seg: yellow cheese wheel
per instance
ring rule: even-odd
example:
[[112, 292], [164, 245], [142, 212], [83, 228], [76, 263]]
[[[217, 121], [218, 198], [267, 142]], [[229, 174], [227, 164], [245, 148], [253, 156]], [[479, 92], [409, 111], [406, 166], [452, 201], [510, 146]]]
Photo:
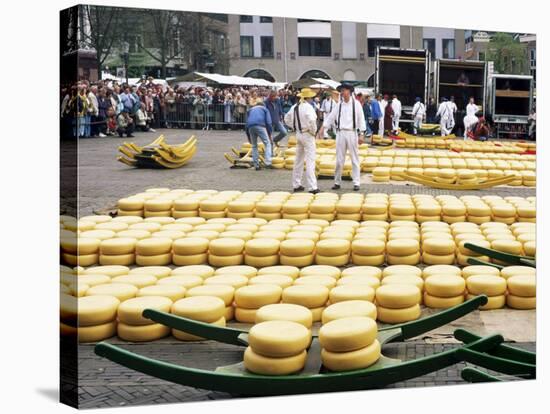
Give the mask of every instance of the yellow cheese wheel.
[[331, 304], [344, 301], [353, 300], [365, 300], [370, 302], [374, 301], [375, 294], [375, 290], [373, 287], [366, 285], [339, 285], [330, 290], [329, 296], [329, 300]]
[[253, 326], [248, 333], [248, 341], [251, 348], [258, 354], [263, 356], [276, 358], [293, 356], [302, 353], [309, 345], [311, 341], [311, 331], [297, 322], [272, 320], [259, 323]]
[[185, 297], [186, 290], [183, 286], [175, 285], [164, 285], [159, 285], [147, 286], [140, 289], [137, 294], [137, 297], [154, 296], [160, 296], [168, 298], [174, 302]]
[[77, 331], [78, 337], [78, 342], [83, 343], [98, 342], [112, 337], [116, 335], [117, 327], [117, 321], [112, 321], [102, 324], [98, 325], [88, 326], [79, 327]]
[[415, 265], [419, 263], [420, 262], [420, 258], [421, 256], [419, 252], [413, 254], [405, 256], [396, 256], [389, 254], [387, 256], [386, 260], [389, 265]]
[[351, 260], [354, 265], [361, 266], [378, 266], [382, 265], [385, 261], [385, 255], [383, 254], [371, 256], [364, 256], [352, 253]]
[[[479, 307], [480, 310], [490, 310], [503, 308], [506, 303], [506, 295], [502, 294], [504, 295], [489, 296], [487, 304], [484, 305]], [[477, 295], [473, 294], [468, 294], [467, 297], [468, 300], [473, 298]]]
[[435, 238], [431, 238], [423, 241], [422, 248], [425, 253], [429, 253], [431, 255], [437, 255], [441, 256], [453, 254], [456, 248], [455, 242], [451, 239]]
[[369, 286], [375, 289], [380, 286], [380, 280], [374, 276], [358, 274], [351, 274], [353, 275], [343, 277], [338, 280], [337, 284], [338, 286], [343, 285], [364, 285]]
[[236, 266], [228, 266], [216, 269], [214, 273], [215, 275], [230, 274], [236, 274], [244, 276], [250, 279], [258, 274], [258, 270], [254, 267], [246, 265], [238, 265]]
[[214, 275], [215, 271], [211, 266], [205, 265], [187, 265], [189, 266], [184, 266], [173, 269], [171, 272], [172, 275], [188, 275], [199, 276], [204, 279]]
[[425, 280], [425, 288], [426, 292], [433, 296], [440, 297], [453, 297], [463, 295], [466, 287], [465, 280], [461, 276], [450, 274], [444, 274], [440, 273], [431, 276]]
[[[120, 300], [113, 296], [101, 295], [97, 295], [93, 296], [89, 296], [81, 297], [76, 300], [70, 301], [77, 306], [78, 322], [78, 326], [90, 326], [99, 325], [113, 321], [116, 317], [118, 307], [120, 303]], [[76, 315], [71, 311], [66, 314], [70, 315], [65, 318], [68, 320], [74, 320]]]
[[323, 325], [319, 331], [319, 341], [324, 349], [331, 352], [348, 352], [357, 350], [369, 346], [376, 340], [378, 331], [376, 322], [372, 318], [360, 316], [356, 316], [333, 320]]
[[381, 279], [382, 275], [382, 271], [380, 268], [373, 266], [353, 266], [342, 270], [341, 276], [344, 277], [355, 275], [372, 276], [378, 278], [376, 279]]
[[424, 305], [430, 308], [441, 309], [449, 308], [460, 304], [464, 302], [464, 294], [452, 297], [443, 297], [433, 296], [426, 292], [425, 292], [423, 297], [424, 301]]
[[107, 230], [114, 231], [115, 233], [120, 231], [127, 230], [128, 228], [128, 224], [121, 222], [108, 222], [104, 223], [96, 224], [94, 230]]
[[169, 313], [173, 301], [166, 297], [158, 296], [142, 296], [140, 297], [136, 297], [122, 302], [118, 308], [117, 314], [119, 322], [130, 325], [149, 325], [153, 323], [153, 321], [142, 316], [143, 311], [146, 309], [152, 309], [164, 312]]
[[137, 265], [144, 266], [162, 266], [167, 265], [172, 263], [172, 253], [164, 253], [166, 254], [153, 255], [149, 256], [145, 256], [137, 254], [135, 257], [135, 261]]
[[201, 254], [207, 252], [209, 244], [209, 240], [205, 238], [187, 237], [186, 238], [175, 240], [173, 243], [172, 248], [175, 255], [184, 255], [184, 256]]
[[200, 265], [208, 263], [208, 257], [207, 253], [194, 254], [186, 255], [179, 255], [175, 253], [172, 256], [172, 263], [177, 266], [183, 266]]
[[491, 243], [492, 249], [512, 254], [517, 255], [522, 255], [522, 243], [518, 241], [512, 240], [496, 240]]
[[174, 302], [171, 308], [171, 313], [180, 316], [199, 321], [209, 323], [215, 322], [222, 318], [225, 312], [225, 304], [223, 300], [217, 297], [209, 296], [194, 296], [192, 297], [187, 297]]
[[305, 350], [298, 354], [292, 356], [275, 358], [263, 356], [253, 351], [252, 347], [249, 346], [245, 351], [243, 360], [245, 368], [251, 372], [263, 375], [286, 375], [298, 372], [303, 369], [307, 357], [307, 353]]
[[298, 257], [291, 256], [281, 255], [279, 260], [281, 264], [293, 267], [306, 267], [312, 265], [314, 262], [315, 256], [312, 254], [304, 256], [296, 256]]
[[131, 274], [125, 275], [117, 276], [112, 279], [112, 283], [117, 283], [130, 284], [135, 286], [139, 289], [148, 286], [154, 285], [157, 283], [157, 279], [155, 276], [142, 274]]
[[99, 264], [104, 265], [125, 265], [123, 266], [131, 265], [135, 263], [135, 254], [131, 253], [130, 254], [112, 255], [102, 255], [104, 254], [99, 255]]
[[221, 275], [216, 275], [208, 278], [204, 280], [204, 285], [227, 285], [231, 286], [236, 289], [248, 285], [248, 277], [238, 274], [219, 274]]
[[129, 271], [129, 275], [138, 274], [152, 275], [159, 279], [169, 276], [173, 270], [169, 267], [165, 266], [145, 266], [143, 267], [138, 267]]
[[534, 309], [536, 308], [536, 297], [527, 297], [517, 296], [509, 293], [506, 297], [506, 303], [508, 307], [515, 309], [523, 310]]
[[288, 287], [292, 285], [294, 280], [290, 276], [273, 274], [263, 274], [265, 275], [260, 275], [253, 277], [249, 279], [249, 285], [262, 284], [268, 284], [280, 286], [283, 289]]
[[[108, 230], [90, 230], [88, 231], [84, 231], [79, 233], [78, 237], [81, 238], [89, 238], [98, 240], [102, 240], [109, 239], [115, 237], [116, 233], [114, 231]], [[64, 238], [67, 239], [69, 238]]]
[[325, 286], [304, 284], [306, 285], [296, 285], [285, 288], [282, 293], [282, 303], [290, 303], [304, 306], [308, 308], [317, 308], [325, 306], [329, 295], [329, 289]]
[[350, 243], [348, 240], [338, 239], [325, 239], [317, 242], [316, 246], [317, 255], [334, 257], [335, 256], [348, 255], [350, 250]]
[[162, 255], [170, 252], [172, 245], [172, 240], [168, 238], [151, 238], [147, 239], [143, 239], [138, 241], [135, 246], [135, 251], [138, 256], [153, 256]]
[[138, 240], [151, 237], [151, 233], [149, 231], [145, 230], [126, 230], [124, 231], [118, 232], [115, 237], [120, 238], [132, 238]]
[[350, 257], [349, 253], [344, 254], [336, 256], [324, 256], [318, 253], [315, 256], [315, 262], [319, 265], [341, 266], [345, 266], [349, 263]]
[[234, 314], [234, 319], [242, 323], [249, 323], [254, 324], [255, 322], [256, 315], [257, 309], [251, 309], [235, 307]]
[[90, 287], [102, 284], [106, 284], [111, 282], [111, 278], [106, 275], [83, 274], [78, 276], [74, 276], [70, 279], [73, 281], [70, 283], [79, 285], [84, 284]]
[[523, 297], [532, 297], [536, 296], [536, 276], [527, 274], [521, 274], [519, 275], [512, 276], [507, 279], [507, 284], [508, 292], [513, 295]]
[[60, 245], [63, 251], [75, 255], [85, 255], [94, 254], [98, 252], [101, 241], [102, 243], [101, 239], [76, 237], [72, 235], [68, 237], [62, 237], [60, 240]]
[[208, 256], [208, 263], [213, 266], [216, 267], [233, 266], [242, 264], [244, 260], [243, 254], [239, 254], [230, 256], [219, 256], [209, 253]]
[[419, 288], [413, 285], [403, 284], [390, 284], [381, 286], [376, 291], [376, 300], [379, 305], [386, 308], [395, 309], [409, 308], [421, 302], [421, 293]]
[[255, 324], [267, 321], [277, 320], [284, 321], [292, 321], [303, 325], [310, 330], [313, 322], [312, 312], [307, 308], [300, 305], [292, 304], [271, 304], [263, 306], [257, 310], [255, 318]]
[[513, 276], [522, 275], [530, 275], [535, 276], [536, 274], [536, 269], [531, 267], [525, 266], [508, 266], [502, 269], [501, 268], [500, 274], [503, 278], [507, 279]]
[[351, 244], [351, 251], [357, 255], [366, 256], [373, 256], [382, 254], [385, 252], [386, 244], [383, 240], [369, 239], [364, 239], [355, 239]]
[[281, 299], [283, 289], [279, 285], [261, 284], [251, 285], [241, 287], [235, 291], [235, 303], [237, 308], [250, 309], [258, 309], [266, 305], [278, 303]]
[[295, 266], [281, 265], [271, 266], [260, 269], [257, 272], [258, 275], [267, 274], [281, 274], [292, 277], [294, 280], [298, 277], [300, 273], [300, 269]]
[[322, 318], [322, 312], [324, 311], [325, 307], [326, 306], [320, 306], [322, 307], [310, 308], [309, 308], [312, 313], [313, 322], [320, 322]]
[[90, 286], [86, 284], [80, 283], [76, 284], [73, 284], [68, 287], [62, 284], [60, 284], [61, 289], [61, 293], [64, 293], [69, 294], [76, 297], [81, 297], [85, 296], [86, 292], [89, 288]]
[[119, 321], [117, 328], [117, 334], [120, 339], [132, 342], [148, 342], [160, 339], [170, 334], [170, 328], [164, 325], [157, 323], [138, 326], [127, 324]]
[[462, 276], [462, 271], [458, 266], [448, 265], [431, 265], [422, 269], [422, 277], [425, 279], [434, 275], [451, 275]]
[[115, 283], [110, 283], [108, 284], [97, 285], [88, 289], [86, 293], [87, 296], [113, 296], [122, 301], [135, 297], [139, 289], [133, 285], [129, 284]]
[[214, 296], [219, 298], [223, 300], [226, 307], [230, 306], [233, 302], [235, 290], [232, 286], [226, 285], [206, 285], [196, 286], [189, 289], [187, 291], [185, 294], [186, 297], [201, 296]]
[[445, 255], [436, 255], [425, 252], [423, 252], [422, 255], [422, 259], [423, 263], [430, 265], [445, 265], [443, 264], [452, 265], [455, 261], [455, 254], [453, 253]]
[[185, 288], [186, 290], [203, 284], [203, 279], [199, 276], [190, 275], [182, 274], [171, 276], [158, 280], [157, 285], [176, 285]]
[[480, 265], [470, 265], [472, 266], [467, 266], [462, 269], [462, 276], [466, 279], [473, 275], [492, 275], [499, 276], [500, 274], [500, 270], [492, 266]]
[[380, 306], [377, 307], [377, 320], [382, 322], [391, 324], [402, 323], [418, 319], [421, 314], [421, 309], [419, 303], [410, 307], [397, 309]]
[[235, 319], [235, 308], [232, 306], [226, 306], [225, 312], [224, 314], [224, 318], [226, 321], [230, 321]]
[[61, 255], [62, 261], [67, 264], [74, 266], [80, 266], [85, 267], [92, 266], [98, 263], [99, 259], [99, 254], [79, 255], [73, 255], [68, 253], [62, 252]]
[[294, 285], [321, 285], [326, 287], [329, 289], [333, 288], [337, 283], [335, 279], [327, 275], [313, 275], [309, 276], [302, 276], [298, 278], [294, 281]]
[[499, 276], [491, 275], [473, 275], [467, 278], [466, 282], [468, 293], [473, 295], [477, 295], [484, 294], [488, 296], [495, 296], [502, 295], [506, 292], [507, 284], [505, 279]]
[[346, 301], [343, 301], [332, 304], [325, 308], [322, 314], [322, 323], [325, 324], [331, 321], [339, 319], [357, 316], [366, 317], [376, 319], [376, 306], [372, 303], [368, 301], [358, 300], [350, 300]]
[[115, 265], [111, 265], [107, 266], [96, 266], [88, 268], [82, 271], [85, 274], [97, 274], [106, 275], [111, 277], [128, 274], [130, 270], [127, 266]]
[[336, 279], [340, 277], [341, 273], [340, 269], [338, 267], [327, 265], [314, 265], [305, 267], [300, 270], [300, 276], [320, 275], [324, 275], [329, 276]]
[[[174, 329], [172, 329], [171, 332], [174, 337], [175, 338], [181, 341], [201, 341], [205, 339], [198, 336], [190, 334], [186, 332]], [[213, 322], [207, 322], [214, 326], [223, 327], [227, 326], [226, 325], [226, 321], [224, 317], [223, 316], [217, 320]]]
[[417, 287], [422, 291], [424, 286], [424, 280], [417, 276], [413, 275], [401, 274], [385, 277], [381, 282], [381, 285], [394, 284], [406, 284], [413, 285]]
[[217, 256], [230, 256], [241, 255], [243, 251], [245, 243], [244, 240], [236, 238], [219, 238], [211, 241], [209, 245], [209, 254]]
[[252, 239], [247, 241], [245, 245], [245, 251], [247, 256], [263, 257], [277, 255], [279, 252], [280, 241], [275, 239]]
[[366, 347], [348, 352], [331, 352], [325, 349], [320, 350], [323, 363], [323, 366], [332, 371], [346, 371], [366, 368], [372, 365], [380, 358], [381, 352], [381, 346], [378, 340], [376, 338], [373, 343]]

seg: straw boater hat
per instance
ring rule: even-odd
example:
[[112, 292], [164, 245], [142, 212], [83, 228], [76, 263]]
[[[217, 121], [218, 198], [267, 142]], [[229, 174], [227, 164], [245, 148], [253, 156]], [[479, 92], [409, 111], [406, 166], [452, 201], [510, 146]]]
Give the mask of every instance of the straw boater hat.
[[306, 99], [315, 97], [317, 94], [312, 89], [305, 87], [307, 88], [302, 88], [300, 92], [297, 95], [298, 97]]

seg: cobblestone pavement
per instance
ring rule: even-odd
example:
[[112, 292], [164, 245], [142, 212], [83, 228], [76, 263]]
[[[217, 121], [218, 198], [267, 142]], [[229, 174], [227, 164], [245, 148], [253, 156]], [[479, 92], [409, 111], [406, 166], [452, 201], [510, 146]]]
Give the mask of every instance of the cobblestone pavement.
[[[158, 187], [225, 190], [229, 189], [248, 190], [278, 191], [291, 189], [291, 170], [263, 170], [258, 172], [253, 170], [231, 169], [223, 156], [232, 146], [238, 148], [246, 139], [243, 131], [234, 131], [167, 129], [151, 133], [137, 133], [135, 138], [120, 138], [116, 137], [84, 139], [79, 140], [78, 150], [79, 210], [82, 215], [90, 214], [95, 210], [114, 205], [119, 198], [140, 192], [147, 188]], [[125, 141], [132, 141], [139, 145], [147, 144], [163, 133], [169, 143], [180, 143], [193, 134], [198, 138], [198, 152], [186, 166], [176, 170], [156, 169], [134, 169], [116, 161], [118, 154], [117, 148]], [[530, 196], [535, 194], [535, 189], [524, 187], [500, 187], [476, 192], [439, 190], [416, 185], [384, 184], [368, 183], [368, 175], [363, 175], [362, 191], [366, 192], [443, 194], [454, 194], [461, 195], [472, 194], [483, 195], [488, 194]], [[328, 192], [332, 184], [332, 180], [320, 180], [320, 189]], [[351, 182], [345, 182], [340, 192], [351, 191]], [[62, 151], [66, 148], [70, 148], [71, 143], [62, 143]]]
[[[126, 368], [96, 356], [93, 352], [93, 345], [79, 345], [79, 402], [81, 408], [91, 408], [201, 401], [244, 397], [218, 392], [204, 390], [173, 384]], [[217, 366], [228, 365], [241, 361], [243, 349], [235, 346], [211, 342], [193, 343], [181, 343], [170, 338], [146, 344], [128, 344], [112, 338], [109, 342], [121, 344], [125, 348], [142, 355], [169, 362], [199, 368], [212, 369]], [[385, 345], [384, 352], [386, 356], [406, 360], [414, 359], [451, 349], [459, 345], [450, 343], [440, 344], [429, 344], [423, 341], [412, 341]], [[387, 388], [419, 387], [464, 384], [459, 372], [468, 364], [460, 363], [427, 375], [391, 385]], [[513, 344], [531, 351], [535, 351], [535, 343]]]

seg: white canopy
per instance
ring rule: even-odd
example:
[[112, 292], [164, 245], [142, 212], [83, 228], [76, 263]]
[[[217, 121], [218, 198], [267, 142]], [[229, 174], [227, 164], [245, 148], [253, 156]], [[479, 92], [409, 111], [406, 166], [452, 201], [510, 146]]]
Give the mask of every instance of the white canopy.
[[276, 88], [279, 87], [279, 83], [271, 82], [263, 79], [259, 79], [248, 77], [244, 77], [232, 75], [222, 75], [218, 74], [204, 73], [194, 72], [199, 78], [208, 79], [214, 82], [221, 84], [229, 85], [248, 86], [259, 86]]
[[318, 78], [311, 78], [313, 79], [317, 82], [321, 84], [325, 85], [331, 88], [335, 89], [341, 84], [338, 82], [330, 79]]

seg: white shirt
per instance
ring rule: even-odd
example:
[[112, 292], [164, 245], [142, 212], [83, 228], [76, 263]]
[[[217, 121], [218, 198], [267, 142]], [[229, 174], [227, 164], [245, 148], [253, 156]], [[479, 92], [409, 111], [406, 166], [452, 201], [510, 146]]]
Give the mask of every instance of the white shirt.
[[324, 99], [321, 105], [321, 111], [327, 114], [331, 112], [336, 103], [332, 98], [326, 98], [328, 99]]
[[402, 106], [400, 101], [396, 98], [394, 99], [393, 99], [391, 104], [394, 112], [394, 116], [400, 117], [401, 115]]
[[478, 106], [472, 103], [469, 103], [466, 107], [466, 115], [469, 116], [475, 116], [478, 110]]
[[416, 102], [414, 106], [413, 107], [412, 113], [414, 117], [423, 117], [425, 113], [425, 107], [423, 103], [421, 102]]
[[384, 117], [385, 113], [385, 109], [388, 103], [389, 102], [384, 99], [382, 99], [379, 103], [382, 115], [382, 119]]
[[448, 105], [450, 110], [451, 110], [452, 113], [456, 113], [457, 111], [457, 107], [456, 103], [452, 101], [448, 101]]
[[451, 116], [452, 114], [452, 112], [450, 106], [449, 107], [448, 102], [442, 102], [439, 106], [438, 112], [437, 112], [436, 116], [441, 116], [442, 119], [445, 119]]
[[343, 98], [339, 104], [334, 106], [332, 112], [325, 117], [323, 124], [324, 127], [327, 128], [335, 124], [338, 129], [338, 118], [340, 118], [340, 123], [339, 128], [342, 130], [353, 130], [353, 117], [352, 108], [355, 106], [355, 127], [361, 131], [366, 131], [366, 124], [362, 107], [360, 102], [357, 101], [352, 95], [347, 103]]
[[[312, 105], [307, 102], [299, 103], [292, 106], [285, 116], [284, 119], [285, 124], [294, 128], [294, 112], [297, 105], [298, 105], [298, 114], [302, 130], [303, 133], [308, 132], [313, 135], [316, 133], [317, 127], [317, 122], [316, 124], [317, 116], [315, 110]], [[297, 130], [299, 133], [298, 120], [296, 120], [296, 132]]]

